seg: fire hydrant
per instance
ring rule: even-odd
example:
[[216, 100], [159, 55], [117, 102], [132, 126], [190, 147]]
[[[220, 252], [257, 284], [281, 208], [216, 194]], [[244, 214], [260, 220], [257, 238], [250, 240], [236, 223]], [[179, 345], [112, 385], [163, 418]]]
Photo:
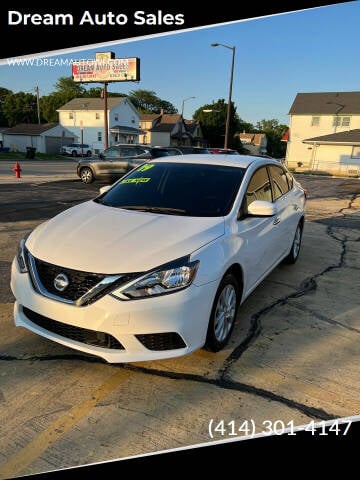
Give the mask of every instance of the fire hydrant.
[[15, 173], [16, 178], [20, 178], [21, 177], [20, 173], [22, 169], [21, 168], [19, 163], [17, 162], [16, 162], [14, 167], [13, 170]]

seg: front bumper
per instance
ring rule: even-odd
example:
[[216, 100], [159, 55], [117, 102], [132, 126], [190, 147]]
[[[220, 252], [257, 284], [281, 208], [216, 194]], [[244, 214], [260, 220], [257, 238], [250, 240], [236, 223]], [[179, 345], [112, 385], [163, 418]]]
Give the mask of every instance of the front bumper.
[[[19, 273], [16, 259], [13, 260], [11, 276], [11, 289], [16, 299], [14, 310], [15, 325], [24, 327], [44, 337], [74, 349], [98, 356], [110, 363], [118, 363], [162, 359], [186, 355], [202, 347], [205, 343], [208, 324], [213, 300], [217, 286], [216, 281], [202, 286], [191, 285], [186, 289], [167, 295], [139, 300], [121, 301], [107, 294], [91, 305], [82, 307], [66, 304], [46, 297], [34, 291], [28, 273]], [[48, 319], [68, 326], [95, 332], [102, 332], [112, 336], [122, 345], [123, 349], [99, 347], [78, 341], [48, 330], [31, 321], [26, 313], [28, 310]], [[166, 350], [156, 350], [147, 348], [141, 340], [144, 336], [164, 333], [173, 333], [181, 337], [183, 348], [174, 348]]]

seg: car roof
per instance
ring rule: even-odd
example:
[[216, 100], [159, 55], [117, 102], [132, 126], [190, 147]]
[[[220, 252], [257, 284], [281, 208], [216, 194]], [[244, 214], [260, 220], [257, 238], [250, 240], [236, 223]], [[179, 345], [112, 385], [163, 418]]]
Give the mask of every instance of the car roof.
[[216, 150], [217, 151], [236, 151], [238, 150], [228, 148], [226, 149], [222, 147], [208, 147], [206, 148], [210, 151]]
[[[147, 144], [135, 143], [117, 143], [111, 146], [115, 147], [120, 146], [124, 146], [129, 147], [127, 146], [134, 147], [138, 147], [155, 148], [152, 146]], [[165, 146], [164, 148], [166, 148]]]
[[208, 148], [207, 147], [189, 146], [178, 146], [174, 148], [176, 148], [183, 151], [192, 151], [203, 150], [207, 150], [208, 152]]
[[195, 164], [222, 165], [239, 167], [246, 168], [251, 164], [256, 162], [262, 164], [270, 163], [276, 165], [280, 164], [276, 160], [268, 159], [267, 158], [247, 155], [232, 155], [196, 154], [192, 155], [191, 154], [184, 156], [169, 156], [158, 158], [151, 160], [151, 163], [168, 163], [168, 162], [185, 164], [183, 163]]

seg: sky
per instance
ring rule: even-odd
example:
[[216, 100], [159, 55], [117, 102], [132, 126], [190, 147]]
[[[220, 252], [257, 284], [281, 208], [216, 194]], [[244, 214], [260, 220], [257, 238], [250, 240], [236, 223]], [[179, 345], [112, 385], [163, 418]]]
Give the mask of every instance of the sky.
[[[139, 57], [141, 64], [141, 81], [109, 84], [108, 91], [127, 93], [137, 89], [153, 90], [161, 98], [170, 102], [180, 111], [184, 100], [184, 118], [191, 118], [197, 108], [222, 98], [228, 101], [232, 51], [221, 46], [214, 48], [209, 45], [216, 42], [235, 48], [235, 61], [232, 98], [240, 118], [255, 125], [258, 120], [276, 118], [280, 123], [289, 124], [288, 112], [297, 92], [359, 91], [360, 87], [360, 44], [359, 35], [360, 1], [339, 4], [219, 25], [158, 36], [122, 41], [104, 48], [104, 44], [88, 49], [85, 43], [82, 51], [67, 50], [67, 54], [47, 56], [48, 60], [93, 59], [97, 51], [114, 51], [117, 58]], [[55, 83], [60, 76], [71, 76], [71, 65], [44, 66], [39, 58], [36, 66], [11, 66], [7, 64], [0, 66], [0, 86], [16, 91], [35, 92], [35, 87], [39, 87], [40, 96], [53, 92]], [[96, 44], [96, 39], [92, 38], [87, 46]], [[86, 84], [87, 88], [101, 84]]]

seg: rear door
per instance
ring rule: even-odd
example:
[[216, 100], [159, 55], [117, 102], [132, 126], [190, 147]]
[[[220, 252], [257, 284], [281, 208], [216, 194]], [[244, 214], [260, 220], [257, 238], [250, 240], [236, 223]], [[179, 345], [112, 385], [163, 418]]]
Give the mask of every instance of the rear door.
[[102, 167], [103, 172], [110, 176], [118, 177], [122, 175], [128, 171], [127, 147], [118, 146], [111, 147], [104, 152], [105, 157], [105, 161]]
[[278, 223], [278, 231], [279, 235], [278, 244], [280, 250], [281, 256], [284, 256], [289, 250], [292, 244], [296, 229], [300, 216], [297, 208], [294, 193], [294, 189], [290, 188], [286, 172], [280, 165], [270, 165], [268, 166], [273, 192], [273, 200], [278, 211], [276, 219]]

